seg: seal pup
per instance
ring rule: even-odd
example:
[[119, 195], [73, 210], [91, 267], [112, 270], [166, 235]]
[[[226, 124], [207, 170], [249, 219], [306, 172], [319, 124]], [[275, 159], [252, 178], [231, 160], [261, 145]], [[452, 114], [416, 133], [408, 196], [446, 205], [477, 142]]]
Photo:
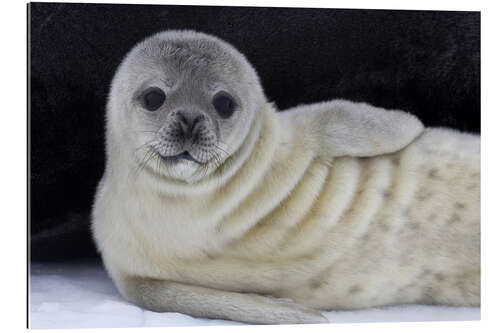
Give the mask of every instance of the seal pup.
[[106, 168], [96, 193], [92, 216], [93, 234], [107, 271], [123, 297], [144, 308], [160, 312], [173, 311], [195, 316], [255, 323], [282, 324], [327, 322], [319, 310], [352, 309], [391, 304], [412, 303], [463, 305], [479, 305], [479, 137], [447, 129], [424, 129], [420, 121], [408, 113], [340, 100], [301, 106], [279, 113], [266, 99], [256, 72], [243, 55], [230, 45], [215, 37], [191, 31], [166, 31], [152, 36], [134, 47], [120, 65], [112, 82], [106, 113]]

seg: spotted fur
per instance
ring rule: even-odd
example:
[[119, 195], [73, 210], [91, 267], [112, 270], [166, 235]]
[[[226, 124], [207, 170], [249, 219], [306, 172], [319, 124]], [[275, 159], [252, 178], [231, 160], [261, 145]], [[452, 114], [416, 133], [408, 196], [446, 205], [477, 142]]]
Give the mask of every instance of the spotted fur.
[[[419, 120], [408, 114], [340, 100], [303, 106], [279, 113], [270, 103], [251, 103], [251, 126], [239, 132], [242, 137], [230, 156], [200, 179], [173, 179], [149, 169], [131, 178], [135, 166], [132, 155], [126, 155], [128, 147], [116, 139], [127, 127], [120, 123], [116, 105], [124, 92], [111, 94], [108, 114], [107, 164], [105, 174], [99, 185], [93, 211], [93, 232], [107, 270], [123, 296], [135, 303], [155, 311], [178, 311], [197, 316], [265, 323], [305, 323], [326, 321], [316, 310], [355, 309], [388, 304], [415, 303], [459, 305], [480, 305], [480, 160], [479, 137], [448, 129], [430, 128], [423, 130]], [[207, 40], [205, 35], [185, 33], [186, 38]], [[261, 88], [256, 86], [249, 98], [260, 94]], [[122, 84], [118, 74], [114, 86]], [[209, 67], [211, 61], [198, 63]]]

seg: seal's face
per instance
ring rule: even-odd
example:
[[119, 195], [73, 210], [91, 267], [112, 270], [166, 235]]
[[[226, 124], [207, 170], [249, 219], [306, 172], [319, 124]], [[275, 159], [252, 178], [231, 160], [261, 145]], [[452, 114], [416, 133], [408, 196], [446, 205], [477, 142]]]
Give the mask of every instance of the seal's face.
[[258, 108], [265, 100], [256, 74], [241, 54], [220, 40], [202, 34], [169, 32], [153, 36], [135, 47], [125, 59], [115, 77], [110, 98], [110, 123], [120, 125], [115, 129], [121, 140], [129, 140], [138, 168], [157, 173], [167, 177], [190, 182], [198, 180], [209, 174], [238, 149], [247, 135]]

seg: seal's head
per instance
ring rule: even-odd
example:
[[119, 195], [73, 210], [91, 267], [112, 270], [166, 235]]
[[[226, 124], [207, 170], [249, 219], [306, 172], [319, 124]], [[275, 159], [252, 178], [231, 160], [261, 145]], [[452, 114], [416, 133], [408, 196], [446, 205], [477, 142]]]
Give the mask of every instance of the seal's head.
[[191, 183], [209, 175], [242, 145], [265, 99], [257, 74], [242, 54], [230, 45], [215, 37], [191, 31], [166, 31], [154, 35], [135, 46], [123, 60], [113, 80], [107, 108], [107, 152], [124, 163], [132, 162], [137, 169], [144, 169], [167, 178]]

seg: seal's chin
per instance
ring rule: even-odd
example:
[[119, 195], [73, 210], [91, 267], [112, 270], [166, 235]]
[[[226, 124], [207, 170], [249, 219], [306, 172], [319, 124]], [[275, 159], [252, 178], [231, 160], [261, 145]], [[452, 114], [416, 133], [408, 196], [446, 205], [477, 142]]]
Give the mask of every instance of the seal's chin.
[[194, 162], [198, 164], [203, 164], [200, 162], [191, 155], [188, 151], [185, 151], [181, 153], [173, 156], [161, 156], [163, 161], [167, 163], [178, 163], [184, 161], [190, 161]]
[[167, 177], [183, 181], [190, 183], [194, 181], [193, 177], [196, 173], [204, 164], [198, 160], [192, 155], [187, 151], [182, 152], [176, 155], [166, 156], [160, 155], [162, 160], [166, 167], [166, 169], [159, 168], [164, 172]]
[[[147, 170], [162, 177], [164, 177], [191, 183], [198, 181], [211, 174], [212, 171], [216, 169], [217, 165], [215, 162], [219, 161], [216, 156], [213, 156], [207, 160], [200, 158], [189, 150], [185, 150], [174, 155], [163, 154], [155, 147], [150, 147], [150, 152], [154, 155], [146, 155], [146, 157], [137, 156], [139, 163], [144, 163], [148, 166]], [[147, 157], [149, 156], [155, 156], [158, 158]], [[145, 158], [147, 162], [143, 162]]]

